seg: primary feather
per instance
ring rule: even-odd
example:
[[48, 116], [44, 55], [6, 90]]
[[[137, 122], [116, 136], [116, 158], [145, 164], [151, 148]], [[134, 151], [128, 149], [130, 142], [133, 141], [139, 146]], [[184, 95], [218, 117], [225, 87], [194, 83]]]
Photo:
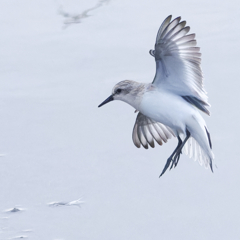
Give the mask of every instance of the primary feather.
[[208, 106], [206, 91], [204, 90], [203, 83], [203, 77], [200, 64], [201, 62], [201, 57], [200, 48], [196, 46], [195, 34], [191, 34], [187, 35], [190, 30], [189, 26], [185, 27], [186, 23], [185, 21], [180, 22], [181, 18], [179, 17], [171, 21], [172, 16], [168, 16], [164, 21], [160, 27], [156, 38], [155, 51], [151, 50], [149, 53], [155, 57], [156, 65], [156, 73], [152, 84], [157, 87], [171, 91], [178, 95], [194, 97]]

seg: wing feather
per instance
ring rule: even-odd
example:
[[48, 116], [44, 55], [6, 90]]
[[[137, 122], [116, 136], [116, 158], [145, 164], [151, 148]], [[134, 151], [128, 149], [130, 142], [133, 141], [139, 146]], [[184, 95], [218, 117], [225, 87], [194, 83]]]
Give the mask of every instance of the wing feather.
[[142, 133], [142, 128], [140, 125], [137, 129], [137, 131], [138, 137], [142, 146], [146, 149], [148, 149], [148, 144], [145, 137], [144, 136], [143, 131]]
[[185, 27], [183, 28], [174, 34], [169, 40], [173, 41], [183, 37], [190, 31], [190, 27]]
[[183, 43], [178, 44], [178, 48], [180, 49], [184, 49], [186, 47], [195, 47], [197, 45], [197, 41], [195, 40], [191, 40], [187, 41]]
[[188, 35], [187, 35], [177, 39], [175, 42], [177, 44], [181, 43], [185, 43], [189, 41], [194, 40], [196, 35], [194, 34], [190, 34]]
[[168, 25], [171, 20], [172, 16], [171, 15], [167, 17], [163, 22], [158, 31], [157, 38], [158, 39], [161, 35], [163, 31]]
[[133, 129], [132, 138], [135, 146], [139, 148], [141, 145], [146, 149], [148, 149], [148, 145], [153, 148], [155, 147], [154, 143], [154, 139], [159, 145], [161, 145], [173, 136], [175, 137], [175, 136], [171, 129], [168, 127], [147, 117], [141, 113], [138, 113], [135, 124]]
[[150, 133], [155, 140], [159, 145], [162, 145], [163, 144], [162, 141], [161, 137], [160, 137], [155, 129], [152, 124], [148, 124], [147, 126]]
[[166, 39], [168, 39], [173, 36], [173, 35], [179, 31], [183, 28], [185, 27], [186, 23], [186, 21], [183, 21], [177, 25], [168, 32], [166, 36]]
[[198, 99], [208, 105], [206, 92], [203, 86], [203, 77], [201, 67], [201, 57], [200, 48], [196, 46], [195, 34], [188, 34], [190, 30], [190, 26], [186, 26], [186, 21], [181, 21], [180, 16], [171, 21], [171, 15], [165, 19], [158, 32], [156, 40], [155, 49], [150, 51], [150, 54], [155, 57], [156, 65], [156, 73], [152, 84], [162, 89], [169, 90], [180, 96], [190, 96]]
[[137, 122], [134, 126], [133, 132], [132, 137], [133, 135], [133, 139], [134, 145], [138, 148], [142, 147], [141, 146], [141, 143], [139, 139], [137, 129], [138, 127]]
[[167, 38], [168, 33], [172, 31], [178, 24], [181, 19], [181, 17], [179, 17], [175, 19], [167, 25], [167, 26], [163, 31], [161, 35], [159, 35], [159, 39], [156, 40], [158, 41], [160, 39], [165, 38], [163, 37]]
[[153, 148], [154, 148], [154, 143], [152, 135], [151, 135], [147, 126], [148, 125], [145, 125], [141, 126], [141, 129], [146, 140], [149, 145]]
[[162, 140], [163, 141], [166, 143], [167, 142], [167, 138], [163, 131], [161, 127], [161, 123], [160, 126], [158, 123], [154, 123], [152, 124], [155, 129], [157, 132], [159, 136]]

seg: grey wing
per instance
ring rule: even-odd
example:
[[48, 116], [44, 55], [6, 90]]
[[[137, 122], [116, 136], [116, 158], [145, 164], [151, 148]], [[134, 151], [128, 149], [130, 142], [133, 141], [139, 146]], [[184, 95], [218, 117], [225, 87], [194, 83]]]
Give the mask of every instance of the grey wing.
[[201, 67], [201, 57], [200, 48], [196, 46], [195, 34], [191, 34], [187, 35], [191, 27], [186, 26], [186, 21], [181, 21], [181, 18], [179, 17], [171, 21], [172, 16], [168, 16], [164, 21], [159, 29], [156, 40], [155, 46], [155, 50], [150, 50], [150, 54], [155, 57], [156, 65], [156, 73], [152, 84], [160, 88], [166, 89], [181, 96], [190, 96], [198, 99], [208, 106], [206, 93], [203, 87], [203, 77]]
[[148, 145], [150, 145], [153, 149], [154, 147], [154, 140], [160, 145], [161, 145], [173, 136], [175, 137], [174, 133], [173, 132], [170, 128], [166, 126], [147, 117], [141, 113], [138, 113], [135, 124], [133, 129], [132, 138], [135, 146], [139, 148], [141, 147], [141, 145], [146, 149], [148, 149]]

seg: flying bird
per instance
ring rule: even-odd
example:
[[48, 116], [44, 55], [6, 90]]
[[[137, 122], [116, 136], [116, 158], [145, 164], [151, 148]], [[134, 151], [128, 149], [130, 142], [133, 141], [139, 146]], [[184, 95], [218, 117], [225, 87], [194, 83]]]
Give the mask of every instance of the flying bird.
[[200, 48], [196, 46], [195, 34], [188, 34], [190, 27], [186, 25], [186, 21], [181, 21], [181, 17], [178, 17], [173, 20], [171, 14], [162, 23], [158, 31], [154, 50], [148, 52], [155, 58], [156, 64], [156, 73], [152, 83], [139, 83], [134, 81], [126, 80], [120, 82], [115, 85], [110, 96], [97, 107], [100, 107], [109, 102], [115, 100], [120, 100], [129, 104], [139, 112], [137, 116], [132, 135], [133, 141], [136, 147], [140, 148], [142, 144], [143, 148], [154, 147], [154, 139], [160, 146], [173, 136], [178, 138], [178, 145], [168, 159], [159, 177], [163, 175], [168, 168], [176, 167], [179, 161], [183, 148], [186, 154], [203, 164], [213, 171], [212, 162], [214, 158], [210, 134], [205, 122], [199, 110], [210, 116], [210, 111], [206, 108], [210, 106], [207, 100], [207, 95], [203, 85], [203, 77], [201, 67], [201, 57]]

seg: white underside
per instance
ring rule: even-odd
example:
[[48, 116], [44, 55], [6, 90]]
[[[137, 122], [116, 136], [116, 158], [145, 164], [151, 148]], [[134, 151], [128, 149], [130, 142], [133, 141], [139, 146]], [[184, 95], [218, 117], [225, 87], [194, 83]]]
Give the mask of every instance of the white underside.
[[163, 124], [169, 126], [173, 130], [176, 135], [185, 134], [186, 129], [186, 125], [192, 120], [192, 115], [199, 115], [198, 111], [192, 105], [188, 103], [181, 97], [166, 91], [161, 90], [154, 90], [152, 91], [148, 91], [144, 94], [141, 102], [139, 107], [139, 111], [145, 115]]
[[207, 168], [214, 157], [211, 148], [210, 150], [209, 142], [206, 131], [206, 124], [204, 120], [198, 110], [192, 105], [185, 101], [182, 97], [163, 90], [153, 90], [145, 92], [145, 93], [139, 106], [139, 111], [146, 116], [171, 128], [177, 137], [179, 135], [185, 138], [186, 134], [186, 129], [191, 133], [191, 137], [185, 146], [185, 152], [189, 157], [199, 161], [200, 165], [204, 164]]

